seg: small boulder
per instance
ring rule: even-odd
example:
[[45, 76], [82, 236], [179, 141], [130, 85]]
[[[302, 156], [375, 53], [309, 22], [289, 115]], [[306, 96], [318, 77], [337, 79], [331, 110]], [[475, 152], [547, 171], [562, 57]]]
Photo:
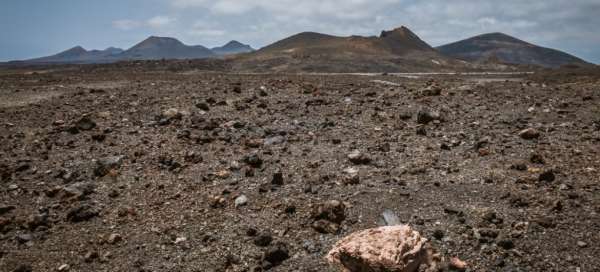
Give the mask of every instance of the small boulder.
[[411, 272], [418, 271], [419, 267], [424, 266], [431, 268], [437, 267], [438, 258], [428, 244], [427, 239], [423, 237], [416, 231], [406, 225], [399, 225], [395, 226], [388, 226], [365, 230], [353, 233], [337, 242], [331, 251], [327, 254], [326, 258], [331, 264], [348, 272], [360, 272], [367, 271], [371, 272], [382, 271]]

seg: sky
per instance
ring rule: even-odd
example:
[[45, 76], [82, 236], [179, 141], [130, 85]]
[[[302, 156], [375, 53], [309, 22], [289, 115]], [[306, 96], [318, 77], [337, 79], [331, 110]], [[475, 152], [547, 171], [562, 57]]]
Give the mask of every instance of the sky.
[[102, 49], [112, 46], [127, 49], [151, 35], [174, 37], [187, 44], [211, 47], [222, 45], [231, 40], [237, 40], [259, 48], [299, 32], [312, 31], [343, 36], [356, 35], [371, 36], [402, 26], [409, 28], [432, 46], [438, 46], [480, 34], [492, 32], [502, 32], [532, 43], [561, 50], [595, 63], [600, 63], [600, 0], [492, 0], [305, 0], [64, 0], [2, 0], [0, 4], [0, 61], [23, 59], [54, 54], [78, 45], [88, 49]]

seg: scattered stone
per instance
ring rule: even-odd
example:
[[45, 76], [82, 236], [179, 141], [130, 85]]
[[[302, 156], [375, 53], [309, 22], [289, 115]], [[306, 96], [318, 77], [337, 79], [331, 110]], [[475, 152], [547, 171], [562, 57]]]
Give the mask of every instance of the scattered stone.
[[520, 171], [526, 171], [528, 168], [526, 163], [522, 162], [516, 162], [510, 166], [510, 169]]
[[84, 256], [84, 261], [88, 263], [89, 263], [98, 258], [99, 256], [97, 252], [95, 251], [88, 251]]
[[533, 153], [530, 157], [530, 161], [531, 163], [540, 164], [545, 164], [545, 160], [542, 155], [537, 153]]
[[284, 143], [286, 140], [284, 136], [282, 136], [278, 135], [278, 136], [271, 137], [264, 140], [264, 145], [267, 146], [276, 145]]
[[121, 166], [124, 156], [111, 156], [109, 157], [101, 158], [96, 161], [96, 165], [94, 170], [94, 174], [99, 177], [103, 177], [107, 175], [112, 171], [117, 169]]
[[121, 242], [123, 239], [121, 235], [114, 233], [110, 235], [107, 241], [110, 244], [115, 244]]
[[514, 248], [514, 244], [513, 240], [506, 238], [502, 238], [504, 239], [500, 239], [497, 243], [497, 245], [501, 247], [506, 250], [510, 250], [510, 249]]
[[209, 111], [210, 109], [209, 105], [207, 103], [201, 102], [196, 104], [196, 107], [204, 111]]
[[43, 213], [35, 214], [29, 216], [26, 222], [27, 227], [31, 230], [35, 230], [37, 227], [44, 226], [49, 226], [48, 217], [48, 213], [44, 212]]
[[284, 185], [284, 181], [282, 172], [279, 170], [273, 174], [273, 177], [271, 181], [271, 184], [280, 186]]
[[75, 223], [80, 222], [87, 221], [99, 215], [99, 211], [94, 207], [88, 204], [82, 204], [71, 209], [67, 214], [67, 220]]
[[210, 207], [215, 208], [220, 208], [224, 207], [226, 203], [226, 199], [220, 196], [211, 196], [209, 199], [209, 203]]
[[33, 236], [31, 234], [27, 233], [25, 234], [20, 234], [16, 236], [16, 239], [18, 243], [24, 244], [29, 242], [33, 240]]
[[555, 175], [553, 170], [547, 170], [539, 175], [538, 180], [541, 181], [551, 182], [555, 180]]
[[315, 206], [312, 211], [311, 218], [315, 220], [312, 225], [315, 230], [322, 233], [337, 233], [339, 229], [340, 224], [345, 220], [345, 205], [341, 202], [336, 200], [332, 200]]
[[519, 132], [519, 136], [524, 139], [529, 140], [535, 139], [539, 138], [541, 134], [540, 133], [537, 129], [532, 128], [528, 128]]
[[262, 166], [263, 162], [263, 161], [257, 153], [252, 153], [245, 156], [243, 161], [247, 164], [253, 167], [258, 168]]
[[435, 229], [432, 235], [435, 239], [440, 240], [445, 236], [444, 231], [440, 229], [436, 229], [436, 231]]
[[553, 218], [549, 216], [541, 216], [536, 219], [535, 220], [536, 223], [545, 228], [554, 228], [556, 227], [556, 223], [555, 223]]
[[440, 120], [440, 116], [438, 112], [435, 112], [425, 107], [422, 107], [417, 113], [417, 122], [420, 124], [427, 124], [435, 120]]
[[76, 122], [74, 124], [69, 130], [70, 132], [75, 134], [79, 132], [80, 131], [86, 131], [94, 129], [96, 127], [96, 123], [93, 120], [86, 116], [84, 116]]
[[245, 195], [241, 195], [237, 197], [234, 202], [235, 207], [245, 206], [247, 204], [248, 200], [248, 199]]
[[267, 233], [264, 233], [259, 235], [254, 238], [254, 243], [256, 246], [263, 247], [269, 246], [273, 239], [271, 235]]
[[383, 219], [386, 225], [389, 226], [401, 225], [401, 222], [397, 215], [392, 211], [388, 209], [386, 209], [382, 214]]
[[271, 268], [279, 265], [290, 257], [289, 252], [287, 245], [282, 242], [278, 242], [268, 248], [264, 253], [262, 258], [264, 263], [263, 268], [267, 269], [267, 270]]
[[162, 112], [161, 117], [168, 120], [178, 120], [182, 118], [184, 113], [175, 108], [171, 108]]
[[358, 165], [364, 164], [368, 164], [371, 162], [371, 158], [357, 150], [355, 150], [348, 154], [347, 156], [350, 162], [351, 162]]
[[70, 267], [68, 264], [64, 264], [60, 266], [59, 266], [57, 270], [60, 271], [67, 271], [71, 268]]
[[20, 264], [12, 271], [15, 272], [32, 272], [33, 270], [32, 266], [28, 264]]
[[439, 257], [435, 256], [433, 251], [427, 243], [427, 239], [422, 237], [418, 232], [406, 225], [400, 225], [396, 226], [388, 226], [360, 231], [350, 234], [336, 243], [331, 251], [327, 254], [326, 258], [330, 264], [340, 268], [344, 271], [354, 272], [369, 271], [386, 271], [415, 272], [423, 265], [431, 268], [436, 267]]
[[16, 209], [16, 207], [11, 205], [6, 205], [4, 206], [0, 206], [0, 216], [10, 212], [15, 209]]
[[459, 271], [464, 271], [467, 269], [468, 265], [467, 263], [463, 261], [456, 257], [452, 257], [449, 262], [449, 268], [452, 269]]
[[581, 241], [577, 241], [577, 246], [581, 248], [583, 248], [587, 247], [588, 244], [585, 242]]

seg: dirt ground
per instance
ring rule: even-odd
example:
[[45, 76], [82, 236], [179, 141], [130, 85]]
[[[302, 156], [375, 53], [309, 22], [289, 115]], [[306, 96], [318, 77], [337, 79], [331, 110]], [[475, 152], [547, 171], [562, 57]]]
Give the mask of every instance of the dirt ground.
[[[0, 271], [333, 271], [323, 258], [335, 242], [352, 232], [382, 225], [382, 211], [389, 210], [429, 239], [445, 258], [456, 257], [468, 262], [468, 271], [600, 271], [600, 77], [537, 73], [533, 76], [424, 76], [412, 78], [390, 75], [246, 75], [208, 72], [132, 70], [124, 69], [73, 69], [40, 73], [2, 71], [0, 80]], [[314, 210], [329, 210], [330, 201], [337, 200], [341, 212], [320, 214]]]

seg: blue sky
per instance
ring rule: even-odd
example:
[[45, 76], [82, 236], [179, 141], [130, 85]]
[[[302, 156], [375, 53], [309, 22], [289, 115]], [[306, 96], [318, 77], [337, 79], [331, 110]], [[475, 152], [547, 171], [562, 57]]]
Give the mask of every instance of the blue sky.
[[338, 35], [378, 35], [380, 31], [405, 25], [430, 44], [436, 46], [486, 32], [503, 32], [533, 43], [562, 50], [596, 63], [600, 63], [600, 32], [596, 30], [600, 24], [600, 0], [556, 0], [534, 1], [510, 0], [501, 1], [441, 0], [418, 1], [413, 0], [204, 0], [6, 0], [0, 2], [0, 32], [4, 36], [0, 40], [0, 61], [30, 58], [53, 54], [77, 45], [90, 49], [103, 49], [110, 46], [128, 48], [151, 35], [175, 37], [188, 44], [200, 44], [210, 47], [221, 45], [233, 39], [248, 43], [257, 48], [302, 31], [314, 31]]

